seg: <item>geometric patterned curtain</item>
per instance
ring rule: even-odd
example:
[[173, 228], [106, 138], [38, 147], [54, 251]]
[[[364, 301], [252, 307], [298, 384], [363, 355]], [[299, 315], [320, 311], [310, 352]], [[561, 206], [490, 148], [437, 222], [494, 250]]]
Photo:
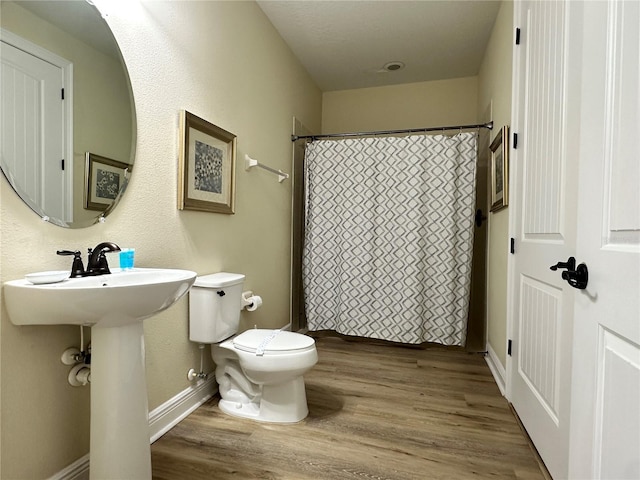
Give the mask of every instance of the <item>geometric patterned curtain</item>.
[[476, 133], [459, 133], [453, 137], [420, 135], [313, 141], [307, 147], [305, 155], [306, 219], [303, 258], [303, 279], [306, 314], [309, 331], [334, 330], [343, 334], [409, 343], [435, 342], [447, 345], [464, 345], [468, 313], [474, 226], [476, 171]]

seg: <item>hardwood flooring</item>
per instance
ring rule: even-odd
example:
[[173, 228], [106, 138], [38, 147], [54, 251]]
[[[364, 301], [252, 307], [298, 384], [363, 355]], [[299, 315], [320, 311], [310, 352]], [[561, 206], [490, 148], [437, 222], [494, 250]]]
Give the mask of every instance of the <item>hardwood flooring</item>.
[[454, 349], [436, 347], [421, 349], [346, 341], [334, 338], [317, 338], [319, 362], [305, 377], [310, 414], [304, 421], [293, 425], [265, 424], [229, 416], [219, 411], [216, 397], [207, 402], [152, 445], [153, 478], [158, 480], [243, 479], [302, 480], [367, 479], [387, 480], [430, 479], [502, 479], [541, 480], [546, 479], [506, 400], [501, 395], [482, 356]]

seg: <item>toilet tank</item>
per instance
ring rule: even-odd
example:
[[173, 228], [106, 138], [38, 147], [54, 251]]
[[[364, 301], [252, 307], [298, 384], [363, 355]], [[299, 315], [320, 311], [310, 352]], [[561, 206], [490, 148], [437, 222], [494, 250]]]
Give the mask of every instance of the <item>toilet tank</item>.
[[215, 343], [223, 341], [238, 332], [240, 319], [242, 286], [245, 276], [241, 274], [222, 272], [197, 277], [189, 293], [189, 337], [191, 341], [202, 343]]

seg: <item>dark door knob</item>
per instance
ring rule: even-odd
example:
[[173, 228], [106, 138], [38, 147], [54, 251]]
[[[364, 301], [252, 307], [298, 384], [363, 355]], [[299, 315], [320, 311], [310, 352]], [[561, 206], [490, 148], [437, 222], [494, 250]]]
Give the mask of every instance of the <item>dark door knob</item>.
[[570, 257], [566, 262], [559, 262], [549, 268], [554, 271], [561, 269], [565, 269], [567, 270], [562, 272], [562, 279], [568, 282], [570, 286], [579, 289], [586, 289], [588, 282], [588, 268], [583, 262], [576, 267], [576, 262], [574, 257]]
[[568, 282], [572, 287], [579, 289], [586, 289], [588, 282], [588, 269], [586, 264], [582, 263], [577, 266], [576, 270], [572, 271], [566, 271], [562, 273], [562, 278]]

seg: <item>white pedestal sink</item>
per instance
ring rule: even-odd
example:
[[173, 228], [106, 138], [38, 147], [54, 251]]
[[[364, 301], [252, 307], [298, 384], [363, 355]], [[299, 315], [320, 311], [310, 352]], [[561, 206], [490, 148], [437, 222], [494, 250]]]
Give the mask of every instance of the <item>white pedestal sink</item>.
[[197, 274], [191, 271], [168, 269], [136, 269], [125, 271], [116, 270], [108, 275], [70, 279], [54, 284], [34, 285], [23, 279], [4, 283], [5, 304], [12, 323], [19, 325], [92, 325], [90, 479], [151, 479], [150, 447], [143, 330], [142, 320], [168, 308], [187, 292], [195, 280]]

